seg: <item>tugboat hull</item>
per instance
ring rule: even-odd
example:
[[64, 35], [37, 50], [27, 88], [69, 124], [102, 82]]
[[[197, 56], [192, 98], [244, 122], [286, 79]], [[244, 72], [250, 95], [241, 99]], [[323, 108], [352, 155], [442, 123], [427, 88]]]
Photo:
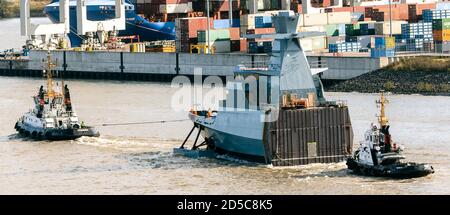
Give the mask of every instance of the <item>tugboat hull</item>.
[[73, 140], [79, 138], [83, 136], [93, 137], [97, 137], [101, 134], [92, 127], [88, 127], [77, 129], [48, 129], [38, 128], [30, 126], [23, 124], [16, 123], [15, 128], [21, 136], [27, 137], [36, 140]]
[[434, 173], [434, 170], [432, 166], [426, 164], [408, 163], [398, 163], [387, 165], [381, 165], [371, 166], [359, 163], [353, 158], [348, 158], [347, 163], [348, 169], [352, 170], [355, 173], [361, 175], [369, 176], [386, 177], [403, 179], [410, 178], [422, 177]]

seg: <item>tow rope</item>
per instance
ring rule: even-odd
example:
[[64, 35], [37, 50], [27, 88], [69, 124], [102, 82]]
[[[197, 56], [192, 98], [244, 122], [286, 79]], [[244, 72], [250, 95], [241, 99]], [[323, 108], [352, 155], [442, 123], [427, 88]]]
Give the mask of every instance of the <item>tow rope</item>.
[[176, 120], [167, 120], [151, 121], [135, 122], [117, 123], [107, 123], [99, 125], [95, 125], [98, 126], [104, 126], [102, 127], [109, 126], [120, 126], [131, 125], [146, 124], [150, 124], [165, 123], [180, 122], [185, 121], [189, 121], [189, 119], [178, 119]]

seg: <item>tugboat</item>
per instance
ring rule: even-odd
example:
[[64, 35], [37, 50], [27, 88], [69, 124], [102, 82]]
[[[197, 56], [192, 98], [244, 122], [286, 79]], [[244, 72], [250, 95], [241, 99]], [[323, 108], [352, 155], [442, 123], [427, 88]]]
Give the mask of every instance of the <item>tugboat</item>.
[[56, 64], [52, 62], [50, 53], [48, 51], [46, 64], [43, 73], [46, 78], [47, 90], [42, 85], [37, 94], [33, 98], [35, 104], [35, 108], [26, 113], [16, 122], [15, 127], [16, 131], [22, 136], [37, 140], [72, 140], [84, 136], [91, 136], [98, 137], [100, 133], [92, 127], [85, 126], [83, 122], [80, 122], [74, 110], [73, 112], [70, 96], [70, 92], [67, 86], [61, 80], [61, 87], [59, 90], [55, 85], [52, 68], [54, 68]]
[[357, 149], [352, 157], [347, 159], [347, 165], [349, 169], [358, 174], [370, 176], [376, 176], [398, 178], [410, 178], [426, 176], [435, 172], [431, 165], [408, 162], [401, 162], [401, 160], [406, 158], [402, 154], [404, 147], [395, 143], [391, 140], [391, 136], [389, 132], [390, 125], [388, 125], [388, 120], [385, 113], [385, 106], [388, 101], [385, 97], [384, 92], [381, 90], [381, 98], [375, 102], [380, 105], [380, 115], [378, 116], [379, 126], [372, 124], [371, 128], [365, 132], [365, 139], [361, 141], [358, 150]]

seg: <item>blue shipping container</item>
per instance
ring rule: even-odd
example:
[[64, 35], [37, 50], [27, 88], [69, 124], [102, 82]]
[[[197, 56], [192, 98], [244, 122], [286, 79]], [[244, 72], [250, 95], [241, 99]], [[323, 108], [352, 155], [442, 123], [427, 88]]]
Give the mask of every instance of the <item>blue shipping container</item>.
[[372, 58], [389, 57], [394, 57], [395, 55], [395, 50], [393, 49], [384, 49], [372, 48], [371, 51], [371, 56]]
[[[218, 29], [230, 28], [230, 26], [229, 19], [223, 19], [219, 20], [214, 20], [213, 23], [213, 28]], [[233, 19], [232, 22], [232, 27], [240, 27], [240, 19]]]
[[255, 27], [258, 28], [268, 28], [272, 27], [272, 18], [269, 16], [255, 16]]

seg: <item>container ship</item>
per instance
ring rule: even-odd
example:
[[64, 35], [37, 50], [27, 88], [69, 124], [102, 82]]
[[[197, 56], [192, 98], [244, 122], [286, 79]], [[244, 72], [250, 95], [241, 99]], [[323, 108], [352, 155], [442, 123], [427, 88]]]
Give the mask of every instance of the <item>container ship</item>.
[[[125, 8], [126, 22], [126, 30], [119, 32], [119, 36], [123, 36], [138, 35], [140, 40], [146, 41], [165, 40], [175, 40], [175, 35], [174, 22], [152, 22], [135, 13], [135, 6], [126, 0]], [[110, 0], [92, 0], [87, 2], [87, 16], [89, 20], [96, 21], [100, 21], [114, 18], [115, 14], [115, 2]], [[70, 26], [71, 30], [69, 38], [73, 47], [79, 46], [84, 38], [76, 33], [77, 28], [76, 19], [77, 21], [75, 6], [76, 8], [76, 1], [70, 1]], [[44, 8], [44, 12], [54, 24], [59, 22], [59, 0], [54, 0]]]

